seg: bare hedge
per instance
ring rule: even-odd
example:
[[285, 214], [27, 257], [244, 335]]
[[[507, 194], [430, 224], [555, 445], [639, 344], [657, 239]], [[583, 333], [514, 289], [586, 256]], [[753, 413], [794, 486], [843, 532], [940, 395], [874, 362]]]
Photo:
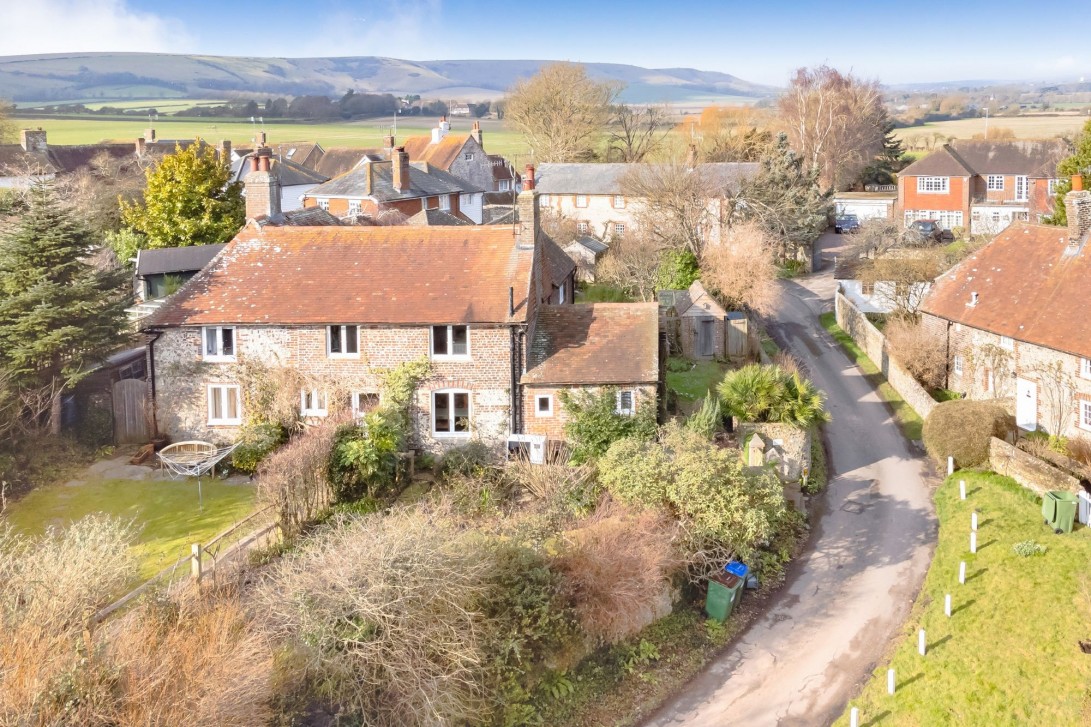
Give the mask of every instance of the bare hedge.
[[938, 404], [924, 422], [923, 433], [924, 444], [931, 457], [941, 466], [945, 466], [948, 456], [954, 457], [956, 466], [961, 468], [978, 466], [987, 462], [990, 437], [1006, 438], [1014, 429], [1012, 418], [1000, 405], [990, 402], [966, 400], [956, 400]]

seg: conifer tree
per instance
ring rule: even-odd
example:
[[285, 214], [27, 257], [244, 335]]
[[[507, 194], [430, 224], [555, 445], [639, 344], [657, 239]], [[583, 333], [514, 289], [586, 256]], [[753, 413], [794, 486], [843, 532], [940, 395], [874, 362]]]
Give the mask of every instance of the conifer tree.
[[52, 187], [40, 183], [28, 193], [28, 210], [0, 234], [0, 370], [7, 372], [13, 385], [22, 390], [50, 388], [52, 392], [53, 427], [57, 430], [60, 394], [86, 374], [88, 368], [121, 346], [127, 301], [122, 273], [98, 270], [86, 259], [91, 250], [90, 235], [76, 217], [58, 198]]
[[231, 181], [230, 169], [213, 148], [198, 141], [185, 149], [179, 148], [147, 171], [147, 182], [143, 204], [134, 204], [121, 200], [122, 220], [127, 228], [145, 237], [148, 249], [223, 243], [232, 238], [245, 221], [245, 208], [241, 183]]
[[1064, 226], [1068, 224], [1064, 198], [1071, 189], [1071, 176], [1077, 174], [1087, 175], [1091, 174], [1091, 121], [1087, 121], [1074, 143], [1075, 149], [1073, 154], [1060, 162], [1058, 166], [1058, 175], [1061, 179], [1056, 186], [1054, 202], [1054, 211], [1052, 215], [1044, 218], [1044, 222], [1054, 225]]

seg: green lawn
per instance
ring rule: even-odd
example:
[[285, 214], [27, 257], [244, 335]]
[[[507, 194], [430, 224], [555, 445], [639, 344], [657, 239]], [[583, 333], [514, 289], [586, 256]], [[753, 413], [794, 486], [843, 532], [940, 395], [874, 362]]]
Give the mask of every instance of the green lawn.
[[[668, 365], [668, 370], [666, 375], [667, 387], [677, 393], [679, 397], [694, 401], [706, 397], [720, 382], [730, 367], [726, 364], [715, 361], [701, 361], [695, 362], [673, 357]], [[691, 365], [690, 369], [683, 371], [671, 371], [671, 366]]]
[[632, 302], [634, 299], [623, 290], [612, 286], [599, 283], [601, 284], [588, 284], [582, 285], [577, 289], [576, 300], [577, 303], [622, 302]]
[[923, 420], [913, 408], [907, 404], [882, 375], [879, 369], [867, 356], [851, 337], [838, 326], [833, 311], [820, 315], [820, 323], [832, 337], [839, 342], [872, 385], [876, 388], [881, 399], [892, 408], [895, 418], [901, 427], [906, 437], [911, 440], [922, 440]]
[[204, 510], [199, 510], [196, 480], [151, 481], [115, 480], [90, 480], [80, 485], [52, 485], [36, 489], [9, 505], [6, 516], [16, 530], [31, 536], [40, 535], [49, 525], [64, 525], [91, 513], [99, 512], [134, 520], [140, 531], [133, 552], [141, 559], [141, 577], [149, 577], [188, 553], [193, 543], [207, 541], [250, 513], [254, 503], [254, 487], [250, 485], [228, 485], [216, 480], [202, 479]]
[[[1091, 574], [1091, 530], [1082, 527], [1067, 535], [1054, 535], [1042, 522], [1037, 498], [1011, 480], [991, 473], [957, 472], [938, 489], [935, 499], [940, 523], [939, 543], [921, 594], [891, 663], [879, 665], [858, 699], [849, 704], [860, 708], [860, 724], [900, 727], [935, 725], [971, 726], [1084, 725], [1091, 723], [1091, 655], [1082, 654], [1077, 641], [1091, 639], [1091, 589], [1086, 585]], [[1030, 539], [1047, 546], [1046, 554], [1025, 558], [1015, 555], [1012, 545]], [[971, 511], [979, 512], [978, 554], [968, 552]], [[892, 665], [900, 686], [892, 698], [886, 691], [886, 671]], [[924, 627], [929, 648], [924, 658], [917, 653], [917, 631]], [[963, 559], [967, 564], [967, 584], [958, 585], [958, 566]], [[944, 595], [953, 596], [953, 618], [944, 615]], [[959, 501], [958, 479], [966, 479], [968, 500]], [[835, 724], [849, 725], [847, 714]]]
[[[40, 127], [47, 131], [49, 143], [61, 145], [97, 143], [106, 140], [132, 140], [142, 135], [149, 122], [143, 116], [104, 118], [89, 116], [82, 118], [28, 117], [20, 116], [10, 120], [21, 128]], [[326, 147], [379, 147], [393, 119], [372, 119], [364, 121], [313, 123], [264, 121], [269, 143], [296, 141], [316, 141]], [[227, 139], [238, 145], [250, 145], [256, 129], [248, 120], [228, 118], [181, 118], [161, 115], [154, 124], [158, 137], [164, 139], [189, 139], [200, 137], [211, 142]], [[521, 135], [504, 127], [499, 122], [483, 123], [483, 143], [488, 152], [507, 156], [512, 159], [527, 153], [528, 149]], [[411, 124], [398, 124], [398, 138], [430, 134], [431, 119], [414, 118]], [[464, 118], [452, 122], [452, 133], [467, 133], [472, 122]]]

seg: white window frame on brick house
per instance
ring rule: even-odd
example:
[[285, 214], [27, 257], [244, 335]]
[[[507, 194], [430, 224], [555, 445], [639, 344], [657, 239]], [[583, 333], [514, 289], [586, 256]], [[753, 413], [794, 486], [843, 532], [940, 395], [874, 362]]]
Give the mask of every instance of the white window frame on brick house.
[[625, 208], [625, 197], [622, 195], [614, 195], [612, 200], [612, 204], [613, 208], [617, 209], [621, 209]]
[[1023, 175], [1015, 176], [1015, 201], [1028, 201], [1029, 197], [1029, 180], [1027, 176]]
[[917, 178], [917, 192], [924, 194], [948, 194], [950, 191], [950, 177], [942, 176], [921, 176]]
[[1010, 337], [1001, 335], [999, 338], [999, 347], [1007, 351], [1014, 351], [1014, 339]]
[[300, 412], [302, 417], [326, 417], [328, 414], [328, 395], [325, 391], [315, 388], [301, 390], [301, 400]]
[[550, 394], [536, 394], [535, 399], [534, 412], [536, 417], [541, 418], [553, 417], [553, 396]]
[[[215, 426], [225, 426], [242, 425], [242, 408], [240, 386], [236, 384], [228, 384], [214, 383], [207, 386], [207, 402], [208, 424]], [[234, 409], [235, 416], [230, 416], [232, 405]]]
[[330, 203], [329, 199], [318, 199], [317, 203], [319, 208], [325, 211], [329, 211]]
[[207, 362], [235, 362], [237, 358], [237, 343], [236, 326], [204, 326], [201, 332], [201, 343], [202, 359]]
[[636, 408], [636, 391], [632, 389], [622, 389], [616, 392], [615, 412], [620, 415], [625, 416], [633, 416]]
[[473, 161], [475, 157], [475, 153], [472, 151], [467, 151], [469, 152], [464, 152], [464, 160], [467, 161]]
[[551, 195], [547, 194], [539, 194], [539, 202], [540, 206], [544, 207], [548, 207], [551, 203]]
[[[434, 325], [429, 328], [430, 342], [429, 349], [432, 360], [446, 361], [453, 360], [471, 360], [470, 337], [470, 327], [466, 325]], [[457, 344], [456, 335], [458, 328], [465, 331], [464, 352], [454, 353]], [[442, 342], [442, 351], [437, 352], [437, 345]]]
[[584, 194], [576, 194], [574, 197], [574, 204], [576, 208], [584, 208], [588, 207], [588, 195]]
[[[432, 392], [430, 398], [430, 412], [432, 436], [446, 438], [467, 438], [472, 436], [472, 396], [470, 390], [460, 389], [443, 389]], [[438, 428], [439, 424], [437, 413], [440, 408], [436, 406], [441, 397], [446, 400], [446, 408], [448, 412], [447, 427], [442, 430]], [[466, 405], [465, 410], [465, 417], [457, 417], [456, 399], [459, 396], [465, 396]], [[464, 425], [459, 423], [464, 419]], [[465, 426], [460, 430], [458, 426]]]
[[590, 226], [589, 222], [583, 221], [579, 221], [576, 223], [577, 233], [581, 235], [585, 235], [589, 233]]
[[1085, 358], [1080, 358], [1080, 377], [1084, 379], [1091, 379], [1091, 359]]
[[439, 209], [445, 211], [451, 211], [451, 194], [443, 194], [439, 196]]
[[613, 225], [613, 229], [614, 235], [624, 235], [626, 231], [626, 227], [625, 223], [615, 222]]
[[1048, 196], [1052, 197], [1055, 196], [1057, 187], [1063, 180], [1059, 179], [1049, 179], [1047, 183], [1047, 190]]
[[961, 354], [957, 354], [953, 357], [952, 368], [954, 375], [962, 376], [964, 367], [963, 364], [963, 358]]
[[1079, 428], [1087, 431], [1091, 431], [1091, 401], [1087, 400], [1080, 400], [1079, 404], [1080, 408], [1079, 413]]
[[379, 392], [367, 391], [356, 391], [351, 394], [351, 400], [350, 404], [352, 413], [354, 419], [359, 419], [369, 412], [376, 408], [381, 402], [381, 398]]
[[1003, 175], [987, 175], [987, 191], [1003, 191], [1005, 187], [1005, 179]]
[[[328, 357], [336, 359], [359, 359], [359, 326], [347, 324], [345, 325], [331, 325], [326, 327], [326, 348]], [[335, 337], [337, 341], [337, 347], [343, 350], [334, 351]]]
[[359, 200], [348, 200], [348, 215], [354, 216], [362, 214], [362, 202]]

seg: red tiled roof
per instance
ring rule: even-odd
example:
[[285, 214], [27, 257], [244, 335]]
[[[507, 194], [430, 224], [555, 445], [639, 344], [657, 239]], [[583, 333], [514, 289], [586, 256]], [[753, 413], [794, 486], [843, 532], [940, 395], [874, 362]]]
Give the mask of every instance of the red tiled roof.
[[431, 136], [420, 136], [408, 137], [403, 144], [411, 162], [425, 162], [445, 171], [449, 171], [451, 166], [458, 158], [469, 137], [468, 135], [456, 135], [448, 134], [436, 144], [431, 144]]
[[[533, 250], [516, 248], [511, 226], [423, 227], [260, 227], [248, 223], [221, 254], [148, 320], [146, 327], [224, 324], [295, 325], [347, 322], [365, 324], [506, 323], [525, 321]], [[509, 287], [515, 290], [515, 314], [508, 317]]]
[[522, 377], [523, 383], [545, 385], [601, 385], [657, 382], [659, 375], [659, 313], [657, 303], [599, 303], [589, 304], [543, 306], [539, 310], [535, 334], [529, 351], [531, 367]]
[[[1086, 294], [1091, 274], [1091, 254], [1087, 241], [1075, 254], [1067, 250], [1068, 228], [1016, 223], [953, 269], [939, 277], [921, 306], [921, 311], [955, 322], [1052, 349], [1091, 358], [1091, 321]], [[974, 292], [978, 294], [977, 305], [970, 305]]]

